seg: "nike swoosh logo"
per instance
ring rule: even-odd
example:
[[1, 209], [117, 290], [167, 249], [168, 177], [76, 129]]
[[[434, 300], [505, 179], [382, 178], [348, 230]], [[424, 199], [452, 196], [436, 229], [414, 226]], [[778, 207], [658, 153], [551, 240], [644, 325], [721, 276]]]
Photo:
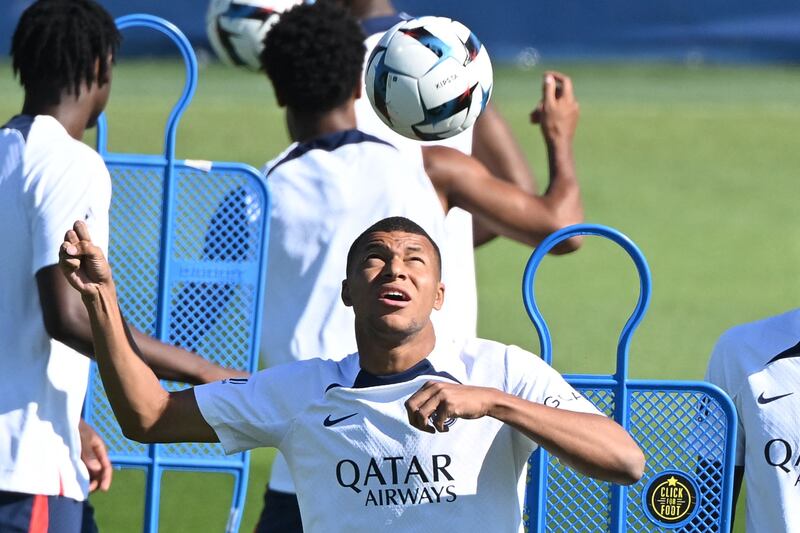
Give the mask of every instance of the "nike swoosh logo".
[[763, 391], [758, 398], [757, 403], [762, 405], [770, 403], [783, 398], [789, 396], [793, 394], [793, 392], [788, 393], [772, 397], [765, 397]]
[[354, 413], [340, 418], [331, 419], [330, 415], [327, 416], [323, 422], [324, 427], [330, 427], [355, 416], [359, 413]]

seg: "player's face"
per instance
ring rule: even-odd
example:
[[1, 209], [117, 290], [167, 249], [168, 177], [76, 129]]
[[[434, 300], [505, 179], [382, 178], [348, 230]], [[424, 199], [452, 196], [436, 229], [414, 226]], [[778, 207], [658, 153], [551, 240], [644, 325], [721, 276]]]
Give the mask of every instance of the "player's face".
[[378, 329], [411, 334], [422, 329], [429, 321], [432, 309], [440, 309], [444, 299], [444, 287], [440, 280], [438, 259], [431, 243], [424, 236], [397, 231], [393, 232], [375, 232], [365, 239], [356, 253], [351, 271], [343, 284], [342, 296], [346, 305], [352, 305], [357, 322], [366, 323]]

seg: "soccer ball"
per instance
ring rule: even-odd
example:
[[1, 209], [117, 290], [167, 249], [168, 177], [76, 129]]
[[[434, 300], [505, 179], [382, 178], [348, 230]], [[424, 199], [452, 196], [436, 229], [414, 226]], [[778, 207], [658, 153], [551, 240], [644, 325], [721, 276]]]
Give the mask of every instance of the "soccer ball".
[[209, 40], [216, 54], [224, 62], [231, 65], [240, 66], [253, 70], [260, 70], [259, 56], [263, 48], [263, 41], [268, 31], [278, 21], [279, 14], [302, 2], [302, 0], [212, 0], [209, 4], [206, 16], [206, 27]]
[[493, 75], [488, 53], [475, 35], [465, 26], [457, 21], [442, 17], [423, 17], [398, 23], [379, 40], [368, 61], [365, 78], [367, 95], [374, 109], [383, 122], [399, 134], [414, 139], [427, 141], [448, 138], [471, 127], [485, 107], [491, 95]]

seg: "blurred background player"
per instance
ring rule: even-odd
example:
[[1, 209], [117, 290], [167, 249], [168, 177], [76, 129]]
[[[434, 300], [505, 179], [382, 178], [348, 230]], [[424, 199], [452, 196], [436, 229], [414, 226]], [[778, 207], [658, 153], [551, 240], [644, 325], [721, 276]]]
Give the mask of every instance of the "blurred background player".
[[706, 380], [717, 385], [730, 395], [737, 409], [738, 429], [735, 455], [734, 508], [744, 479], [746, 487], [746, 529], [748, 533], [777, 532], [796, 533], [800, 532], [800, 428], [800, 308], [783, 314], [732, 328], [722, 335], [715, 346], [708, 365]]
[[[94, 126], [109, 97], [113, 62], [120, 38], [112, 17], [93, 0], [37, 0], [22, 14], [12, 38], [13, 68], [26, 92], [22, 111], [0, 128], [0, 217], [9, 234], [5, 244], [14, 249], [2, 262], [0, 317], [0, 443], [0, 531], [75, 532], [81, 529], [83, 503], [90, 488], [108, 488], [110, 469], [101, 440], [84, 424], [78, 424], [88, 379], [89, 359], [77, 353], [94, 354], [88, 316], [79, 298], [59, 273], [57, 251], [63, 231], [79, 218], [91, 226], [101, 247], [108, 247], [108, 212], [111, 194], [110, 176], [99, 154], [81, 142], [86, 129]], [[222, 369], [195, 355], [163, 344], [133, 330], [148, 363], [163, 377], [196, 384], [242, 373]], [[91, 471], [81, 460], [82, 451]]]
[[[445, 215], [457, 206], [469, 211], [494, 231], [533, 246], [551, 232], [582, 220], [582, 204], [570, 148], [551, 157], [550, 186], [543, 196], [534, 195], [496, 177], [477, 160], [457, 150], [439, 146], [427, 148], [424, 162], [420, 147], [399, 149], [378, 137], [359, 131], [354, 106], [362, 91], [361, 74], [364, 53], [363, 36], [356, 21], [334, 2], [324, 2], [298, 7], [284, 13], [267, 35], [262, 56], [263, 66], [274, 87], [278, 103], [286, 108], [286, 121], [293, 144], [265, 167], [272, 203], [266, 290], [261, 349], [269, 367], [311, 357], [338, 357], [356, 350], [352, 311], [341, 304], [339, 283], [348, 246], [360, 230], [382, 217], [405, 214], [434, 235], [442, 235]], [[578, 109], [568, 77], [550, 72], [546, 77], [538, 116], [548, 146], [569, 147], [577, 124]], [[300, 518], [288, 465], [279, 453], [274, 463], [258, 532], [301, 531]], [[459, 309], [447, 303], [435, 319], [439, 339], [475, 337], [474, 324], [466, 323]], [[450, 256], [449, 234], [442, 242], [446, 273], [459, 268], [459, 258]], [[564, 243], [556, 252], [573, 251], [579, 244], [575, 240]], [[462, 285], [453, 283], [449, 294], [457, 298]], [[564, 82], [563, 95], [556, 97], [556, 80]]]
[[[92, 243], [85, 224], [77, 220], [62, 243], [60, 265], [68, 282], [80, 292], [90, 315], [103, 384], [124, 434], [140, 442], [220, 442], [228, 453], [264, 446], [276, 446], [288, 455], [298, 485], [303, 521], [311, 532], [384, 530], [410, 533], [444, 523], [452, 531], [522, 531], [527, 458], [540, 444], [568, 467], [597, 479], [630, 485], [642, 477], [645, 464], [643, 453], [627, 432], [576, 391], [555, 370], [534, 355], [519, 348], [477, 338], [439, 344], [430, 318], [432, 310], [442, 305], [446, 292], [441, 280], [441, 254], [423, 228], [402, 216], [376, 222], [356, 238], [348, 251], [341, 289], [342, 303], [353, 308], [357, 352], [335, 361], [317, 358], [260, 371], [249, 379], [227, 380], [175, 392], [166, 391], [149, 368], [135, 354], [122, 322], [111, 272], [101, 250]], [[568, 398], [557, 407], [543, 405], [547, 397]]]

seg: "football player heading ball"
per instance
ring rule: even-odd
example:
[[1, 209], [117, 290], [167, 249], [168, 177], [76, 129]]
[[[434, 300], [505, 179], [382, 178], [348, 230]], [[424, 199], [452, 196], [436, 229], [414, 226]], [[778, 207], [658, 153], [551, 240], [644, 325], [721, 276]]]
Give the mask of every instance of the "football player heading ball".
[[[438, 247], [416, 223], [396, 216], [376, 223], [355, 239], [348, 254], [341, 300], [354, 310], [358, 351], [338, 361], [315, 359], [288, 364], [257, 373], [250, 379], [227, 380], [176, 392], [166, 392], [154, 374], [135, 353], [124, 330], [110, 268], [101, 250], [93, 244], [85, 224], [79, 220], [67, 233], [60, 251], [60, 265], [70, 284], [79, 291], [90, 317], [101, 377], [125, 436], [141, 442], [220, 442], [228, 453], [261, 446], [277, 446], [287, 457], [297, 484], [303, 527], [308, 531], [372, 531], [377, 523], [387, 530], [410, 531], [445, 518], [450, 529], [460, 531], [521, 531], [526, 461], [538, 444], [575, 470], [597, 478], [624, 484], [633, 483], [643, 475], [644, 459], [641, 450], [622, 427], [603, 415], [542, 360], [518, 348], [480, 339], [437, 344], [430, 314], [445, 298]], [[574, 399], [556, 408], [542, 404], [551, 394]]]
[[[387, 216], [402, 215], [412, 219], [442, 244], [444, 282], [450, 293], [435, 321], [437, 338], [475, 337], [477, 297], [472, 262], [472, 215], [499, 233], [533, 246], [551, 232], [582, 220], [581, 196], [573, 162], [571, 145], [578, 119], [578, 106], [570, 86], [559, 99], [555, 94], [555, 80], [568, 78], [548, 72], [542, 89], [541, 128], [550, 156], [550, 184], [541, 196], [496, 178], [481, 162], [453, 148], [441, 146], [420, 147], [420, 143], [398, 136], [376, 118], [381, 130], [373, 135], [364, 134], [357, 108], [362, 89], [360, 82], [365, 46], [364, 35], [355, 19], [332, 2], [319, 2], [312, 6], [302, 5], [284, 13], [267, 37], [261, 58], [280, 105], [285, 106], [288, 131], [295, 142], [265, 167], [271, 186], [273, 204], [261, 352], [269, 366], [310, 357], [339, 358], [356, 350], [352, 311], [341, 304], [338, 286], [348, 246], [363, 228]], [[258, 532], [300, 531], [300, 517], [288, 464], [279, 453], [272, 466], [270, 483]], [[442, 235], [441, 228], [458, 211], [467, 215], [468, 232]], [[555, 251], [562, 254], [576, 249], [580, 242], [571, 239]], [[468, 261], [453, 250], [466, 251]], [[299, 265], [314, 265], [313, 272]]]

